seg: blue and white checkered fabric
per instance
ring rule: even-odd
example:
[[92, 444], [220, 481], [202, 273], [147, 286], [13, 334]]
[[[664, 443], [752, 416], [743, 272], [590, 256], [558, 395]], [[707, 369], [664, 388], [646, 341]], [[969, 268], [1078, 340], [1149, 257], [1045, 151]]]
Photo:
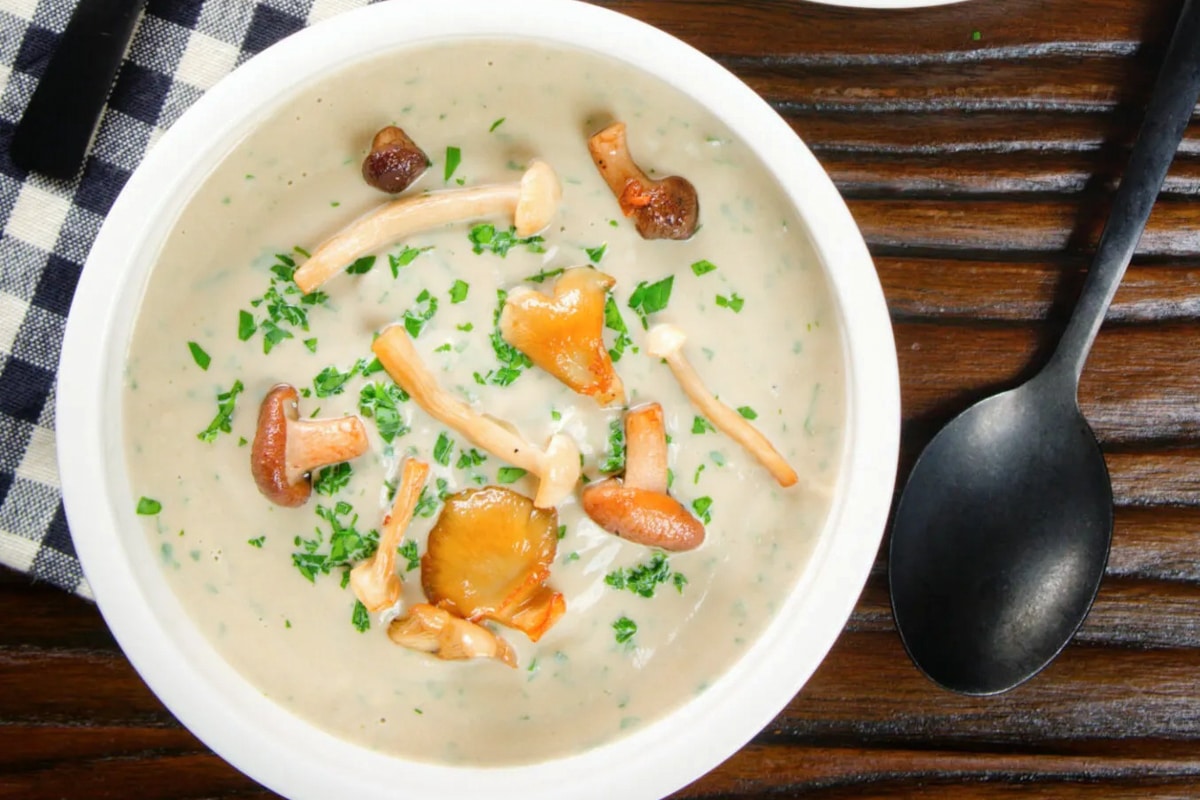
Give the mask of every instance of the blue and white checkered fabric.
[[55, 377], [68, 309], [87, 254], [109, 208], [148, 148], [196, 99], [228, 72], [269, 45], [309, 24], [368, 2], [359, 0], [150, 0], [117, 78], [89, 157], [79, 176], [68, 182], [25, 173], [11, 162], [9, 150], [13, 132], [76, 4], [71, 0], [0, 0], [0, 563], [87, 597], [91, 594], [75, 554], [62, 505], [55, 452]]

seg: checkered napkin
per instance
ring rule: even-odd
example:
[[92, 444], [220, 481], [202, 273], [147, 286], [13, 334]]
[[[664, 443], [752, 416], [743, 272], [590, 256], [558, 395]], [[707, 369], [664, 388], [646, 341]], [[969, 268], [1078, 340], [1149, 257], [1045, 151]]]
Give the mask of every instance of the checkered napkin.
[[68, 182], [26, 173], [11, 162], [9, 151], [14, 130], [75, 6], [74, 0], [0, 0], [0, 563], [89, 598], [91, 593], [75, 554], [62, 503], [55, 451], [55, 402], [56, 372], [69, 306], [86, 257], [109, 208], [148, 148], [205, 90], [238, 65], [276, 41], [316, 21], [369, 2], [357, 0], [149, 0], [104, 112], [92, 150], [79, 176]]

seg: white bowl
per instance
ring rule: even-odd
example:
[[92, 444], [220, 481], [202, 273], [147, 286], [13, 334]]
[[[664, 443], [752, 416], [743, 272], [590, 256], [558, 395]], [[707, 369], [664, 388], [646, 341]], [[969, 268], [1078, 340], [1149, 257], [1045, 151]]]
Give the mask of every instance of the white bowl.
[[[888, 313], [871, 259], [847, 208], [821, 167], [784, 121], [744, 84], [706, 56], [660, 31], [605, 9], [561, 0], [522, 0], [508, 5], [488, 0], [456, 0], [421, 6], [388, 2], [343, 15], [296, 34], [254, 58], [200, 99], [148, 154], [115, 203], [87, 261], [70, 315], [61, 361], [57, 411], [59, 458], [65, 501], [78, 554], [105, 619], [134, 666], [169, 709], [213, 750], [262, 784], [289, 797], [442, 797], [601, 798], [663, 796], [694, 780], [741, 748], [793, 698], [829, 651], [861, 591], [878, 548], [892, 495], [899, 435], [898, 374]], [[599, 749], [528, 766], [480, 769], [408, 762], [336, 739], [266, 699], [218, 655], [175, 598], [133, 514], [121, 418], [122, 372], [139, 298], [168, 229], [200, 182], [239, 139], [289, 91], [359, 59], [414, 43], [449, 36], [521, 37], [598, 52], [659, 76], [710, 110], [771, 167], [808, 228], [840, 313], [846, 380], [847, 419], [842, 464], [830, 513], [809, 564], [767, 629], [713, 686], [664, 718]]]

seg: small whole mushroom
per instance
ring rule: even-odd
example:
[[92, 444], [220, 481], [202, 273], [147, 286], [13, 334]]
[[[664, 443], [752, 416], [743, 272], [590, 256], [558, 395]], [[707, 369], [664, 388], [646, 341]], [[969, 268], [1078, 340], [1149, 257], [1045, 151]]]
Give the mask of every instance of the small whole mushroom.
[[588, 144], [594, 163], [615, 197], [624, 216], [633, 218], [637, 230], [643, 239], [670, 239], [681, 240], [690, 238], [696, 230], [699, 211], [698, 195], [693, 185], [681, 176], [670, 176], [657, 180], [649, 178], [633, 159], [626, 142], [626, 125], [618, 121], [590, 137]]
[[705, 536], [704, 524], [668, 494], [667, 449], [662, 410], [660, 404], [652, 403], [629, 410], [626, 415], [626, 462], [624, 478], [608, 478], [584, 487], [581, 498], [582, 506], [590, 518], [607, 531], [630, 541], [671, 551], [691, 550], [703, 543]]
[[259, 491], [272, 502], [285, 507], [299, 507], [307, 501], [312, 491], [310, 473], [322, 467], [356, 458], [368, 449], [366, 430], [360, 418], [354, 415], [321, 419], [299, 419], [298, 392], [290, 384], [278, 384], [268, 391], [261, 404], [255, 435], [251, 450], [251, 471]]
[[400, 193], [414, 183], [425, 171], [430, 163], [428, 157], [401, 128], [394, 126], [385, 126], [374, 136], [370, 151], [362, 163], [362, 176], [370, 186], [392, 194]]

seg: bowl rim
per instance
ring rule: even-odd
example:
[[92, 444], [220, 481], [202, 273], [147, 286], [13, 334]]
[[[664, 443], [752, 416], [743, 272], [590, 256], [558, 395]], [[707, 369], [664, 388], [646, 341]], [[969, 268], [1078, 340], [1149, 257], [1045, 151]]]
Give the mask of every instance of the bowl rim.
[[[346, 12], [292, 35], [249, 60], [206, 93], [157, 141], [114, 202], [87, 260], [69, 314], [60, 363], [56, 407], [58, 460], [66, 510], [81, 563], [105, 620], [133, 666], [170, 711], [214, 751], [257, 781], [288, 797], [390, 797], [401, 787], [412, 796], [477, 797], [484, 792], [539, 797], [663, 796], [691, 782], [737, 751], [785, 707], [824, 658], [840, 632], [875, 561], [891, 502], [899, 443], [899, 378], [890, 319], [873, 262], [846, 205], [810, 151], [765, 101], [719, 64], [671, 35], [616, 12], [572, 0], [445, 0], [414, 15], [404, 4], [384, 3]], [[125, 470], [103, 467], [124, 462], [122, 426], [113, 421], [111, 401], [121, 393], [121, 370], [106, 366], [123, 362], [136, 315], [120, 311], [140, 295], [168, 225], [209, 172], [260, 118], [323, 74], [401, 47], [460, 37], [522, 38], [599, 53], [657, 75], [709, 109], [779, 174], [793, 177], [778, 182], [805, 222], [840, 314], [847, 383], [847, 422], [836, 494], [816, 550], [782, 607], [746, 653], [702, 695], [638, 731], [598, 748], [545, 762], [513, 767], [459, 767], [414, 762], [368, 750], [325, 733], [268, 700], [220, 658], [173, 598], [147, 548], [122, 548], [121, 532], [133, 518]]]

